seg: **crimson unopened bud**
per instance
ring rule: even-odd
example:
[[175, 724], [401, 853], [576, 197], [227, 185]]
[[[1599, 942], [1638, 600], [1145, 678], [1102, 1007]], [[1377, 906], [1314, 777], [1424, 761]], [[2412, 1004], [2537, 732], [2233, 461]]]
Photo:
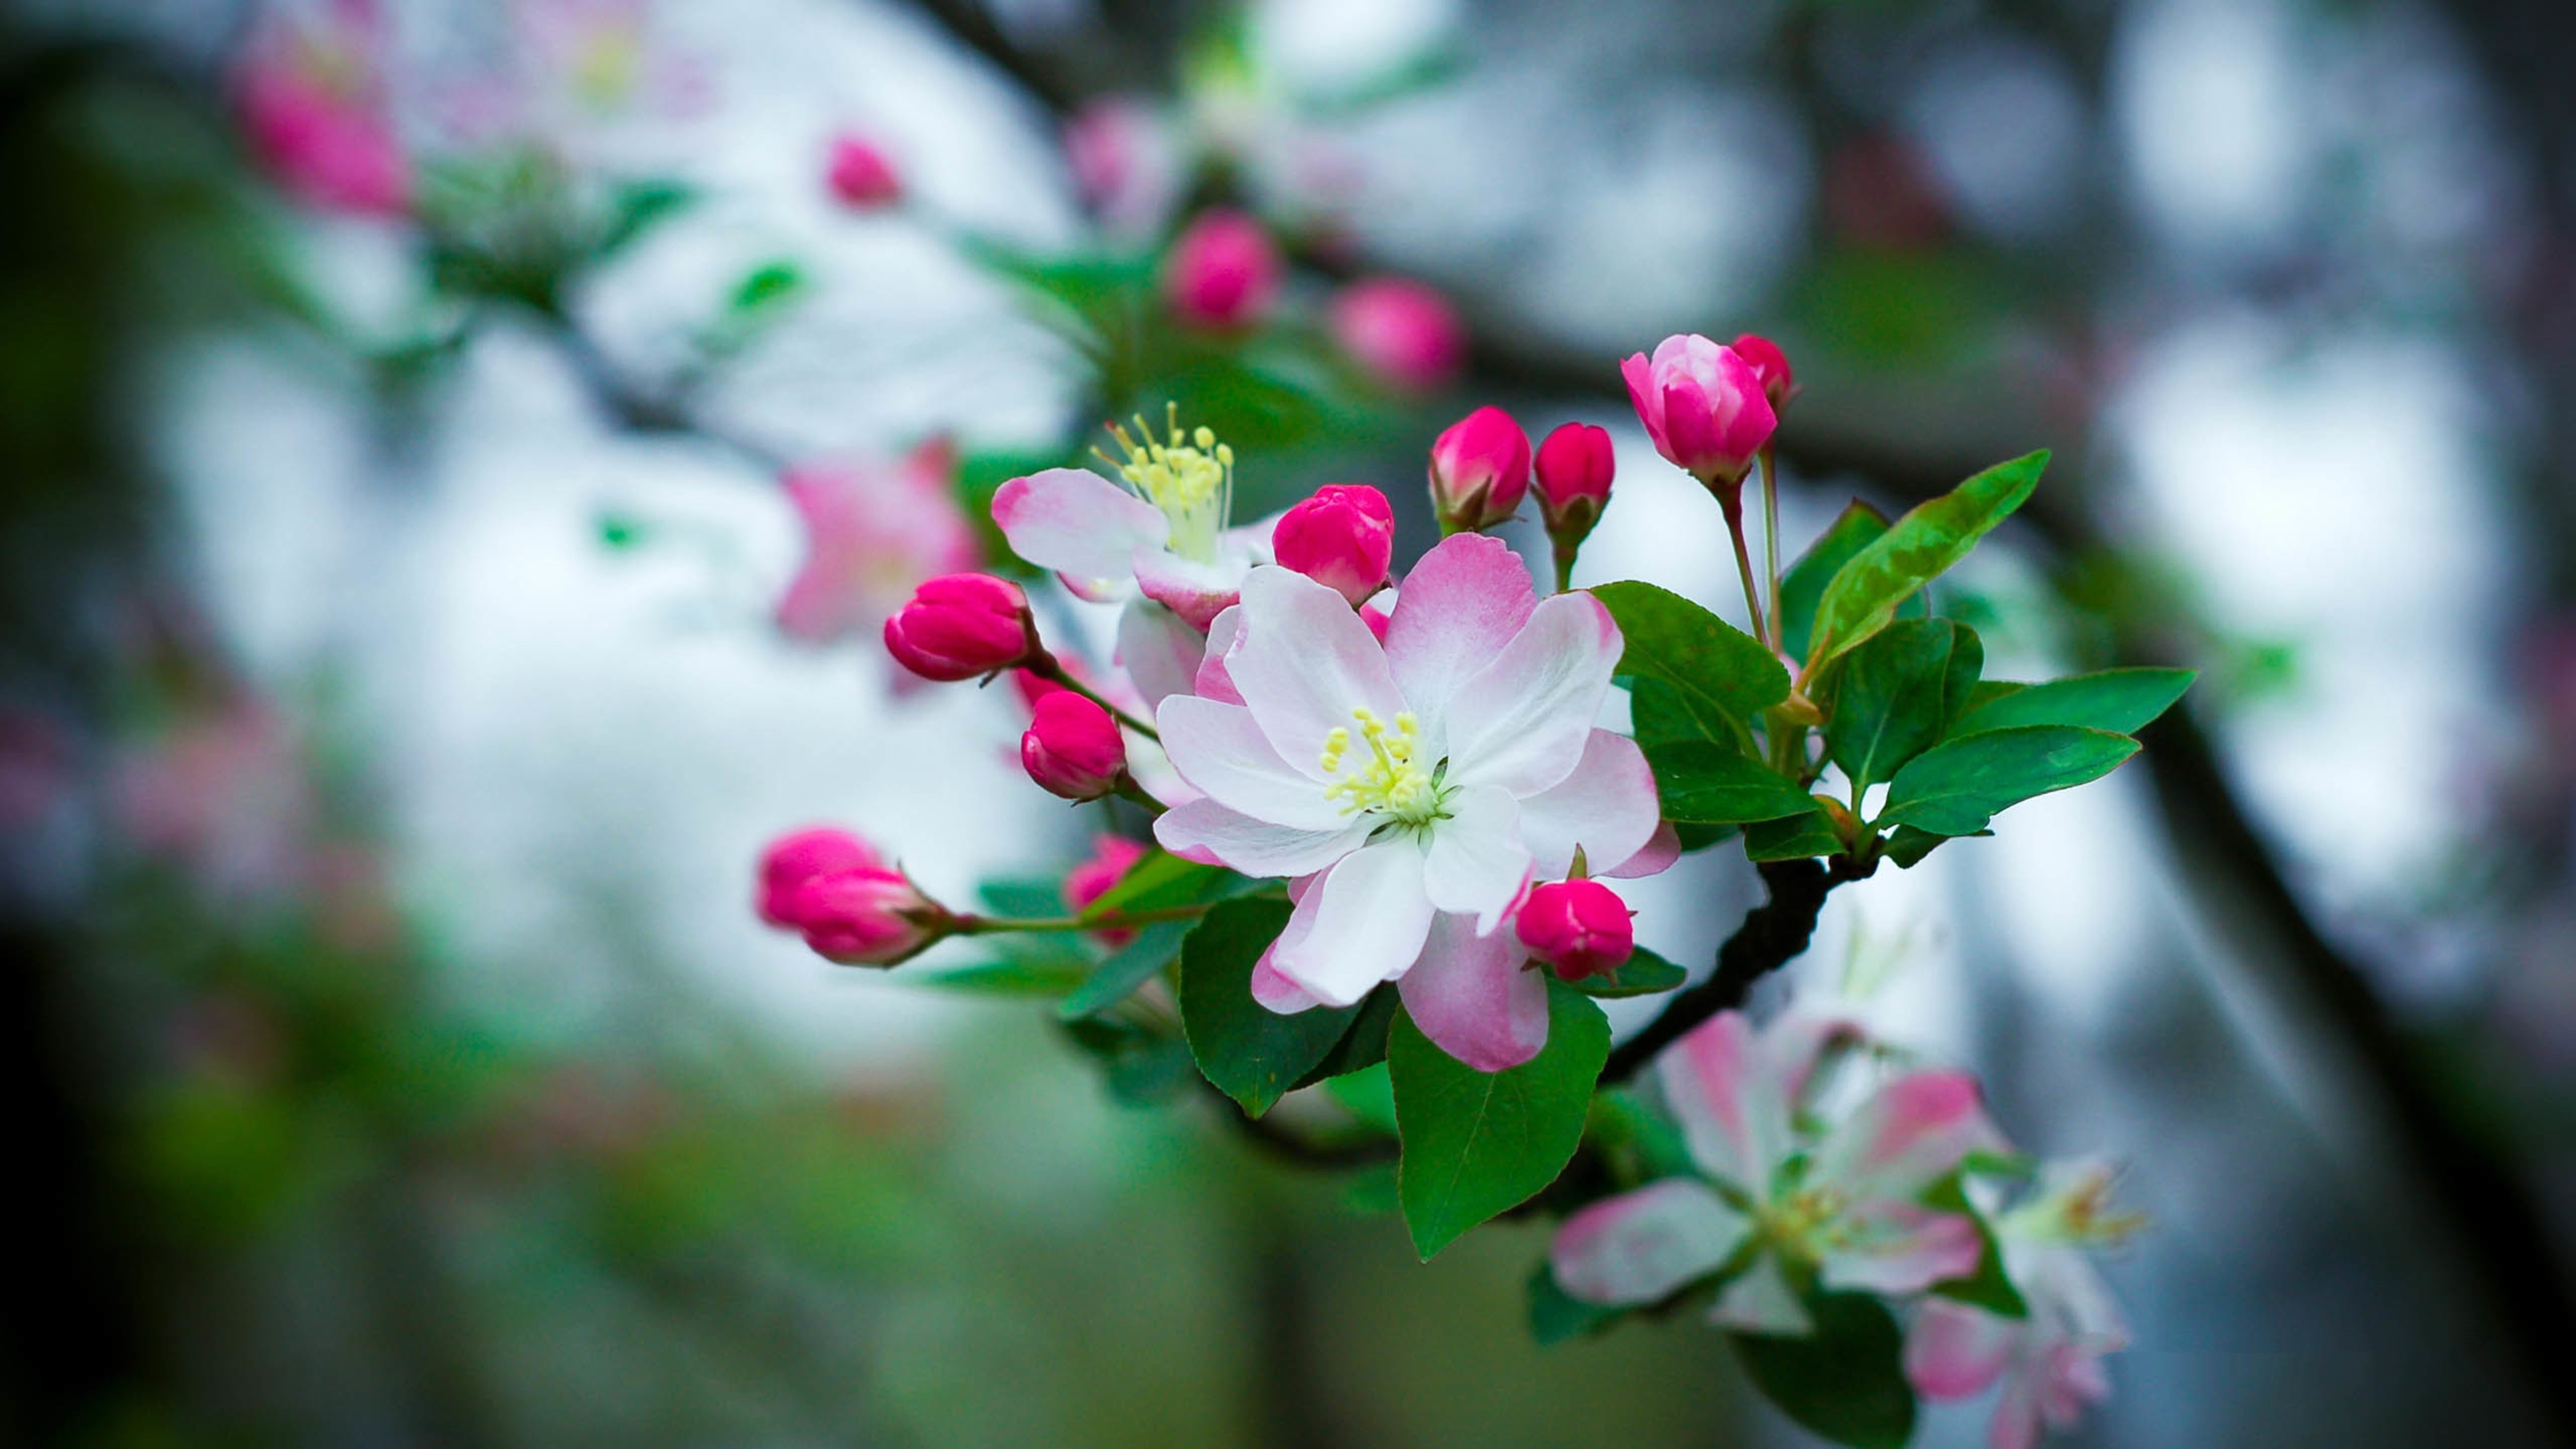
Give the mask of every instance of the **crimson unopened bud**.
[[1356, 607], [1383, 587], [1392, 556], [1394, 524], [1390, 505], [1379, 489], [1364, 485], [1327, 485], [1283, 514], [1274, 530], [1273, 545], [1277, 563], [1337, 590]]
[[1729, 346], [1753, 370], [1775, 415], [1798, 390], [1792, 369], [1784, 353], [1776, 344], [1761, 336], [1749, 333], [1740, 336]]
[[911, 601], [887, 620], [883, 636], [890, 655], [905, 668], [927, 680], [956, 681], [978, 677], [1028, 661], [1039, 653], [1034, 625], [1024, 593], [1018, 586], [988, 574], [944, 575], [921, 584]]
[[1023, 735], [1020, 758], [1030, 778], [1042, 788], [1064, 799], [1087, 802], [1113, 792], [1126, 766], [1125, 741], [1116, 721], [1103, 706], [1072, 690], [1062, 689], [1039, 698], [1033, 707], [1033, 722]]
[[902, 178], [887, 155], [867, 138], [847, 132], [833, 140], [827, 174], [828, 184], [835, 198], [850, 208], [866, 210], [890, 206], [902, 200]]
[[1596, 880], [1579, 879], [1539, 884], [1533, 888], [1517, 916], [1518, 937], [1534, 956], [1548, 963], [1560, 978], [1570, 982], [1615, 972], [1634, 952], [1631, 915], [1620, 897]]
[[890, 966], [910, 958], [956, 929], [956, 919], [943, 907], [920, 892], [902, 873], [891, 869], [864, 867], [823, 873], [813, 877], [797, 890], [787, 909], [811, 950], [841, 964]]
[[1578, 542], [1594, 527], [1608, 498], [1615, 473], [1615, 454], [1610, 436], [1603, 427], [1569, 422], [1552, 431], [1537, 450], [1534, 467], [1536, 490], [1548, 532], [1561, 543]]
[[1263, 319], [1275, 301], [1281, 281], [1281, 263], [1261, 224], [1241, 212], [1216, 208], [1201, 215], [1174, 240], [1164, 266], [1162, 280], [1166, 299], [1179, 320], [1197, 327], [1228, 330], [1244, 328]]
[[1429, 479], [1433, 505], [1445, 531], [1456, 532], [1482, 529], [1512, 518], [1527, 491], [1532, 463], [1530, 443], [1518, 424], [1498, 407], [1480, 407], [1440, 434], [1431, 451]]
[[1734, 499], [1754, 460], [1776, 428], [1776, 418], [1757, 371], [1735, 351], [1694, 333], [1667, 337], [1650, 357], [1632, 354], [1621, 367], [1634, 407], [1661, 455], [1699, 479], [1723, 500]]
[[845, 831], [824, 826], [792, 832], [773, 841], [762, 854], [755, 904], [758, 915], [770, 925], [793, 929], [800, 924], [792, 915], [792, 905], [799, 890], [814, 877], [839, 870], [879, 867], [883, 862], [875, 849], [861, 838]]

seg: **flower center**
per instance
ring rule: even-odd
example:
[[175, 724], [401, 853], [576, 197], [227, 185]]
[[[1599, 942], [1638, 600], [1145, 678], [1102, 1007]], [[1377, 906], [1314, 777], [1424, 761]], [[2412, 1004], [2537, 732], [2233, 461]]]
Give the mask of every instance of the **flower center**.
[[1113, 422], [1109, 430], [1125, 455], [1122, 461], [1095, 450], [1141, 496], [1156, 506], [1171, 524], [1171, 551], [1199, 562], [1215, 562], [1217, 542], [1230, 517], [1234, 457], [1231, 447], [1217, 441], [1212, 430], [1202, 425], [1186, 436], [1177, 423], [1177, 403], [1167, 403], [1167, 438], [1158, 439], [1140, 413], [1135, 418], [1136, 434]]
[[1349, 727], [1337, 727], [1329, 733], [1320, 763], [1324, 772], [1338, 777], [1325, 789], [1326, 799], [1340, 801], [1345, 814], [1379, 813], [1409, 827], [1419, 827], [1441, 817], [1442, 794], [1433, 763], [1419, 759], [1421, 739], [1418, 717], [1408, 711], [1397, 713], [1391, 727], [1364, 706], [1352, 711], [1368, 754], [1345, 773], [1344, 767], [1354, 738]]
[[1846, 1209], [1842, 1194], [1829, 1188], [1809, 1187], [1792, 1192], [1765, 1207], [1760, 1214], [1762, 1228], [1777, 1246], [1810, 1257], [1820, 1233], [1829, 1239], [1835, 1235], [1823, 1233]]

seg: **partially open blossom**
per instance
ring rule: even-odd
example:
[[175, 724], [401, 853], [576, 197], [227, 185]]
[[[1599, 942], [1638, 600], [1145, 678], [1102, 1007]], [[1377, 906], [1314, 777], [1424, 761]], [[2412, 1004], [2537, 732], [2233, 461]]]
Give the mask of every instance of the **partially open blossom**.
[[1433, 506], [1445, 530], [1453, 532], [1478, 530], [1512, 518], [1528, 489], [1533, 455], [1526, 434], [1508, 414], [1496, 407], [1484, 405], [1439, 434], [1431, 451], [1429, 477]]
[[1022, 737], [1021, 760], [1031, 779], [1050, 793], [1069, 800], [1088, 801], [1113, 792], [1126, 766], [1126, 745], [1120, 728], [1106, 708], [1070, 689], [1053, 692], [1035, 701], [1032, 723]]
[[853, 133], [843, 133], [832, 140], [827, 169], [827, 182], [834, 197], [845, 206], [865, 210], [890, 206], [902, 200], [903, 186], [899, 172], [884, 151], [869, 138]]
[[871, 844], [848, 832], [828, 827], [812, 827], [782, 836], [768, 846], [761, 858], [755, 904], [760, 919], [773, 926], [793, 929], [800, 924], [791, 912], [798, 893], [814, 877], [837, 871], [880, 868], [883, 862]]
[[1024, 593], [1016, 585], [989, 575], [962, 572], [923, 582], [906, 605], [887, 620], [882, 633], [889, 653], [899, 664], [926, 679], [949, 682], [973, 678], [1018, 665], [1038, 652], [1037, 635]]
[[1516, 927], [1520, 939], [1533, 955], [1549, 964], [1559, 977], [1570, 982], [1613, 973], [1634, 953], [1633, 924], [1626, 902], [1597, 880], [1577, 879], [1534, 885], [1518, 912]]
[[1757, 370], [1735, 351], [1694, 333], [1666, 337], [1651, 357], [1632, 355], [1622, 363], [1622, 373], [1635, 410], [1663, 457], [1730, 498], [1776, 427], [1776, 417]]
[[387, 217], [409, 212], [414, 184], [411, 164], [388, 118], [374, 51], [380, 40], [367, 21], [344, 18], [303, 29], [273, 26], [261, 30], [243, 51], [234, 76], [235, 95], [246, 137], [262, 165], [289, 191], [314, 207]]
[[923, 444], [894, 466], [862, 463], [809, 464], [789, 470], [782, 483], [806, 530], [806, 557], [777, 606], [778, 625], [789, 637], [805, 643], [826, 643], [854, 632], [873, 630], [927, 578], [974, 568], [980, 552], [971, 523], [954, 499], [955, 449], [943, 439]]
[[1245, 328], [1263, 319], [1276, 301], [1283, 271], [1276, 250], [1258, 221], [1242, 212], [1220, 208], [1204, 212], [1175, 239], [1164, 264], [1162, 279], [1165, 298], [1179, 320], [1194, 326], [1227, 330]]
[[924, 895], [900, 872], [884, 868], [864, 867], [818, 873], [799, 887], [784, 909], [811, 949], [840, 964], [890, 966], [904, 961], [950, 933], [956, 921], [945, 909]]
[[1371, 375], [1398, 390], [1420, 393], [1435, 391], [1454, 379], [1466, 359], [1466, 335], [1454, 309], [1440, 291], [1407, 278], [1379, 277], [1360, 280], [1344, 288], [1331, 303], [1328, 320], [1335, 342]]
[[1793, 1013], [1758, 1033], [1741, 1012], [1727, 1011], [1696, 1028], [1657, 1059], [1663, 1095], [1682, 1126], [1693, 1163], [1727, 1191], [1688, 1177], [1670, 1177], [1592, 1205], [1566, 1220], [1550, 1246], [1551, 1271], [1566, 1293], [1582, 1301], [1607, 1305], [1650, 1304], [1734, 1262], [1749, 1243], [1756, 1253], [1719, 1291], [1710, 1318], [1720, 1325], [1753, 1332], [1806, 1335], [1814, 1324], [1791, 1281], [1813, 1275], [1826, 1289], [1909, 1294], [1974, 1272], [1983, 1253], [1975, 1219], [1923, 1206], [1920, 1197], [1973, 1151], [2001, 1148], [1972, 1078], [1956, 1071], [1918, 1070], [1891, 1077], [1816, 1137], [1801, 1126], [1814, 1113], [1820, 1052], [1848, 1035]]
[[1381, 491], [1365, 485], [1326, 485], [1282, 515], [1273, 533], [1273, 550], [1279, 564], [1336, 590], [1357, 607], [1385, 584], [1392, 553], [1394, 524], [1390, 506]]
[[1615, 453], [1609, 433], [1598, 426], [1569, 422], [1554, 429], [1538, 447], [1534, 464], [1535, 488], [1548, 532], [1561, 543], [1578, 542], [1594, 528], [1608, 499], [1615, 474]]
[[2107, 1397], [2110, 1388], [2100, 1360], [2128, 1346], [2128, 1331], [2115, 1301], [2083, 1250], [2117, 1241], [2135, 1228], [2137, 1219], [2104, 1211], [2111, 1171], [2099, 1162], [2050, 1163], [2030, 1201], [1996, 1217], [1994, 1227], [2005, 1270], [2028, 1308], [2018, 1320], [1938, 1296], [1925, 1299], [1908, 1331], [1903, 1360], [1908, 1379], [1922, 1396], [1936, 1401], [1969, 1398], [2002, 1381], [1989, 1432], [1989, 1449], [2032, 1449], [2043, 1428], [2070, 1429], [2086, 1407]]
[[1752, 369], [1759, 380], [1766, 399], [1776, 415], [1798, 390], [1790, 364], [1784, 352], [1775, 343], [1759, 335], [1747, 333], [1736, 338], [1729, 346]]
[[1222, 674], [1242, 704], [1189, 695], [1165, 699], [1157, 717], [1164, 747], [1181, 778], [1205, 796], [1179, 804], [1156, 820], [1155, 835], [1168, 850], [1257, 877], [1289, 877], [1297, 908], [1254, 974], [1255, 997], [1275, 1011], [1354, 1004], [1382, 981], [1398, 980], [1409, 1015], [1446, 1052], [1483, 1071], [1525, 1062], [1546, 1040], [1546, 988], [1505, 921], [1530, 878], [1563, 876], [1579, 848], [1590, 861], [1623, 862], [1648, 845], [1659, 823], [1652, 773], [1632, 739], [1592, 727], [1622, 649], [1619, 630], [1592, 596], [1572, 592], [1537, 601], [1527, 569], [1501, 541], [1464, 533], [1438, 544], [1404, 580], [1382, 644], [1340, 593], [1283, 567], [1257, 567], [1246, 580]]

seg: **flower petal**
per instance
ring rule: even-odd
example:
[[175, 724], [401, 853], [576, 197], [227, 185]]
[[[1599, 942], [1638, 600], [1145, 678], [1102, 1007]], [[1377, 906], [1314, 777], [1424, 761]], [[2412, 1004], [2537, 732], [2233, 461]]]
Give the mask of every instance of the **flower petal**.
[[1950, 1069], [1912, 1072], [1880, 1087], [1829, 1135], [1817, 1151], [1814, 1180], [1835, 1185], [1854, 1198], [1910, 1198], [1955, 1168], [1970, 1150], [2003, 1150], [2005, 1143], [1986, 1117], [1978, 1085], [1971, 1075]]
[[1748, 1271], [1726, 1284], [1709, 1315], [1712, 1323], [1745, 1331], [1788, 1336], [1808, 1336], [1815, 1330], [1812, 1318], [1789, 1285], [1774, 1254], [1765, 1252]]
[[1660, 825], [1658, 797], [1651, 769], [1634, 741], [1613, 731], [1591, 729], [1574, 770], [1556, 785], [1522, 800], [1520, 823], [1522, 838], [1536, 859], [1538, 875], [1551, 879], [1565, 876], [1579, 845], [1593, 874], [1613, 874], [1607, 867], [1625, 867], [1653, 840]]
[[1319, 781], [1327, 779], [1320, 763], [1329, 731], [1353, 725], [1355, 708], [1366, 708], [1390, 723], [1406, 706], [1388, 671], [1385, 655], [1372, 633], [1337, 592], [1284, 568], [1266, 566], [1254, 569], [1242, 588], [1241, 638], [1227, 656], [1227, 673], [1277, 752], [1290, 766]]
[[1450, 699], [1445, 717], [1449, 783], [1457, 785], [1494, 784], [1521, 798], [1537, 794], [1564, 780], [1579, 764], [1623, 647], [1620, 634], [1607, 609], [1586, 592], [1557, 594], [1538, 604], [1527, 623], [1491, 662], [1465, 682]]
[[1192, 628], [1204, 631], [1218, 614], [1235, 604], [1251, 561], [1241, 554], [1223, 553], [1212, 563], [1185, 558], [1158, 544], [1137, 544], [1130, 552], [1128, 563], [1143, 592], [1187, 620]]
[[1737, 1250], [1751, 1223], [1704, 1186], [1688, 1179], [1668, 1178], [1590, 1205], [1566, 1220], [1554, 1236], [1549, 1249], [1550, 1268], [1560, 1288], [1579, 1301], [1605, 1305], [1652, 1304], [1720, 1266]]
[[1665, 1100], [1682, 1125], [1692, 1158], [1704, 1169], [1756, 1198], [1768, 1198], [1773, 1170], [1786, 1153], [1789, 1140], [1788, 1108], [1778, 1077], [1748, 1019], [1739, 1011], [1726, 1011], [1693, 1030], [1657, 1059]]
[[[1492, 661], [1527, 621], [1537, 604], [1529, 572], [1518, 556], [1500, 540], [1471, 532], [1451, 536], [1426, 553], [1406, 576], [1387, 626], [1385, 651], [1389, 667], [1409, 704], [1428, 725], [1444, 717], [1449, 701], [1460, 685]], [[1445, 740], [1434, 737], [1426, 743], [1437, 752]]]
[[1981, 1309], [1937, 1297], [1925, 1299], [1907, 1333], [1903, 1353], [1904, 1371], [1909, 1382], [1924, 1398], [1942, 1401], [1971, 1397], [1982, 1392], [2004, 1373], [2024, 1326]]
[[1407, 838], [1361, 848], [1332, 866], [1305, 894], [1270, 955], [1274, 968], [1324, 1004], [1338, 1008], [1354, 1004], [1377, 984], [1404, 973], [1420, 955], [1434, 914], [1423, 888], [1421, 849]]
[[1149, 711], [1169, 697], [1190, 695], [1207, 646], [1202, 635], [1173, 610], [1150, 599], [1131, 599], [1122, 610], [1119, 618], [1116, 661], [1126, 672]]
[[1668, 822], [1661, 822], [1647, 843], [1623, 862], [1595, 873], [1603, 877], [1627, 879], [1651, 877], [1662, 873], [1677, 862], [1682, 851], [1678, 831]]
[[1975, 1272], [1984, 1248], [1975, 1221], [1964, 1215], [1934, 1211], [1910, 1202], [1886, 1199], [1865, 1203], [1837, 1218], [1835, 1241], [1820, 1254], [1820, 1279], [1829, 1287], [1879, 1293], [1910, 1293]]
[[1491, 934], [1528, 884], [1533, 856], [1523, 843], [1519, 826], [1520, 806], [1507, 792], [1491, 786], [1474, 786], [1451, 793], [1444, 805], [1450, 816], [1431, 827], [1425, 852], [1425, 887], [1435, 908], [1474, 917], [1477, 934]]
[[1250, 990], [1255, 1002], [1277, 1014], [1294, 1014], [1314, 1008], [1320, 1004], [1315, 998], [1275, 969], [1271, 962], [1271, 950], [1265, 950], [1251, 975]]
[[1297, 876], [1326, 869], [1364, 844], [1368, 828], [1362, 822], [1338, 831], [1308, 830], [1273, 823], [1242, 814], [1209, 798], [1174, 806], [1154, 822], [1155, 839], [1173, 853], [1192, 860], [1223, 865], [1247, 875], [1259, 877]]
[[1322, 785], [1290, 767], [1272, 747], [1247, 708], [1183, 694], [1166, 699], [1156, 715], [1166, 754], [1186, 781], [1226, 808], [1257, 820], [1307, 831], [1341, 833], [1358, 823], [1327, 795]]
[[1078, 468], [1057, 468], [1005, 482], [993, 498], [992, 515], [1016, 555], [1029, 562], [1096, 586], [1125, 579], [1131, 571], [1131, 554], [1138, 545], [1160, 546], [1169, 538], [1169, 523], [1160, 510], [1097, 473]]
[[1511, 931], [1478, 935], [1470, 918], [1444, 912], [1434, 916], [1418, 959], [1397, 985], [1408, 1015], [1429, 1039], [1450, 1056], [1479, 1071], [1496, 1072], [1523, 1064], [1543, 1049], [1549, 1026], [1547, 990], [1540, 972], [1526, 968], [1527, 954]]
[[1205, 642], [1205, 649], [1194, 679], [1194, 692], [1202, 697], [1237, 704], [1243, 702], [1228, 673], [1226, 658], [1240, 638], [1241, 613], [1238, 605], [1220, 612], [1211, 622]]

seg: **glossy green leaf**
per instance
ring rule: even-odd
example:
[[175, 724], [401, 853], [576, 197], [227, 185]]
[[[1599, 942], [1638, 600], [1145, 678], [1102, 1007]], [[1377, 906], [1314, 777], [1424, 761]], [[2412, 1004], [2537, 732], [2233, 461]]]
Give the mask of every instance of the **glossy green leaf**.
[[1580, 1145], [1593, 1090], [1609, 1052], [1609, 1024], [1597, 1004], [1550, 976], [1550, 1038], [1533, 1060], [1501, 1073], [1482, 1073], [1449, 1057], [1404, 1015], [1393, 1024], [1387, 1062], [1402, 1145], [1398, 1191], [1414, 1245], [1425, 1260], [1474, 1226], [1530, 1198], [1552, 1182]]
[[1838, 854], [1846, 848], [1829, 817], [1811, 800], [1806, 812], [1744, 827], [1746, 858], [1755, 862], [1807, 859]]
[[2044, 450], [1984, 470], [1942, 497], [1919, 505], [1845, 562], [1827, 585], [1817, 607], [1806, 671], [1811, 678], [1826, 664], [1863, 643], [1892, 621], [1905, 601], [1966, 556], [1979, 540], [2024, 502], [2035, 487], [2049, 457]]
[[2029, 685], [1980, 702], [1955, 725], [1957, 734], [2042, 725], [2075, 726], [2132, 735], [2177, 702], [2196, 677], [2192, 670], [2161, 668], [2121, 668]]
[[1228, 901], [1211, 909], [1188, 934], [1182, 948], [1179, 996], [1184, 1034], [1203, 1075], [1253, 1117], [1261, 1114], [1333, 1049], [1361, 1013], [1361, 1006], [1335, 1010], [1318, 1007], [1292, 1014], [1273, 1013], [1251, 997], [1250, 982], [1255, 964], [1285, 926], [1291, 909], [1285, 901], [1259, 900]]
[[1790, 1418], [1829, 1441], [1859, 1449], [1903, 1449], [1915, 1424], [1916, 1402], [1902, 1367], [1903, 1335], [1893, 1315], [1875, 1298], [1854, 1292], [1811, 1295], [1806, 1302], [1817, 1329], [1811, 1337], [1735, 1333], [1735, 1345], [1753, 1383]]
[[1678, 988], [1687, 980], [1687, 972], [1681, 967], [1640, 946], [1615, 972], [1605, 976], [1593, 976], [1572, 984], [1580, 991], [1597, 999], [1613, 999], [1658, 993]]
[[1391, 1134], [1397, 1129], [1389, 1070], [1382, 1061], [1373, 1067], [1331, 1078], [1324, 1087], [1341, 1105], [1364, 1123]]
[[1967, 734], [1948, 740], [1921, 755], [1897, 772], [1876, 826], [1912, 825], [1936, 835], [1959, 836], [1981, 831], [1996, 813], [2023, 800], [2089, 782], [2110, 772], [2138, 750], [2137, 741], [2111, 732], [2064, 726], [2034, 726]]
[[1399, 995], [1391, 982], [1375, 989], [1360, 1003], [1355, 1019], [1327, 1054], [1292, 1086], [1291, 1090], [1370, 1069], [1383, 1063], [1393, 1018], [1400, 1009]]
[[1788, 673], [1762, 644], [1696, 603], [1648, 583], [1628, 581], [1600, 586], [1591, 592], [1608, 608], [1623, 634], [1624, 650], [1617, 672], [1641, 679], [1652, 678], [1671, 686], [1695, 715], [1725, 719], [1739, 735], [1766, 710], [1788, 698]]
[[1710, 742], [1741, 752], [1747, 746], [1747, 732], [1706, 700], [1695, 700], [1664, 680], [1649, 676], [1633, 678], [1629, 683], [1631, 732], [1642, 751], [1652, 752], [1666, 745], [1695, 741]]
[[1154, 922], [1137, 929], [1132, 938], [1109, 956], [1087, 978], [1057, 1005], [1058, 1016], [1065, 1019], [1091, 1015], [1119, 1002], [1161, 972], [1175, 958], [1194, 923], [1184, 920]]
[[1940, 740], [1949, 721], [1963, 711], [1983, 655], [1974, 632], [1945, 619], [1897, 621], [1849, 653], [1833, 677], [1825, 735], [1831, 759], [1863, 787], [1890, 779], [1898, 768]]
[[1599, 1305], [1572, 1298], [1554, 1279], [1551, 1265], [1543, 1258], [1535, 1267], [1526, 1287], [1527, 1319], [1533, 1340], [1542, 1347], [1599, 1333], [1627, 1315], [1629, 1308]]
[[1883, 512], [1864, 502], [1855, 499], [1781, 576], [1780, 609], [1785, 650], [1791, 657], [1804, 660], [1818, 604], [1828, 583], [1845, 562], [1887, 531], [1889, 524]]
[[1687, 742], [1664, 747], [1649, 755], [1666, 819], [1702, 824], [1740, 824], [1799, 815], [1815, 808], [1812, 798], [1792, 782], [1756, 762], [1721, 746], [1702, 742]]
[[[1910, 868], [1951, 837], [1932, 833], [1910, 825], [1898, 827], [1887, 839], [1883, 847], [1883, 855], [1901, 868]], [[1977, 836], [1991, 836], [1992, 830], [1982, 830], [1972, 833]]]
[[1069, 956], [1056, 958], [1006, 959], [932, 970], [913, 970], [896, 973], [894, 979], [903, 983], [970, 994], [1016, 997], [1056, 998], [1080, 986], [1093, 968], [1085, 959]]

